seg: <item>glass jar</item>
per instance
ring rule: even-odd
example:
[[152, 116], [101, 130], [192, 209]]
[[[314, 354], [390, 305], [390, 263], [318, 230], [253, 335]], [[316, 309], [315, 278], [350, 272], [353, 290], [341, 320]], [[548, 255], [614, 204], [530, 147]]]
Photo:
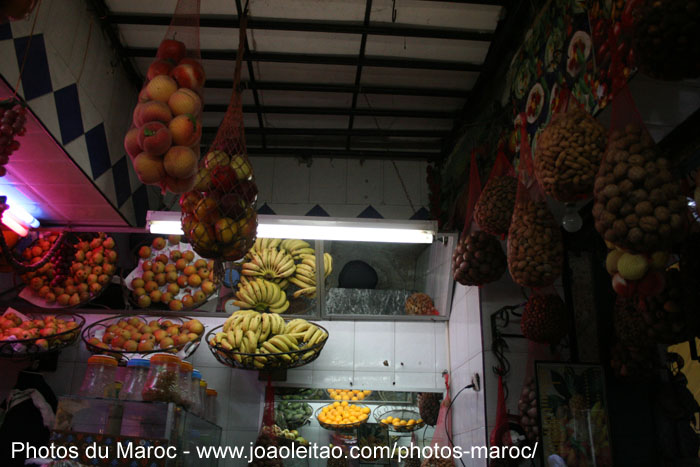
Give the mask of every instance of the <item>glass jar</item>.
[[201, 396], [200, 387], [201, 377], [201, 373], [196, 369], [192, 371], [191, 384], [191, 392], [192, 402], [190, 408], [191, 412], [197, 415], [202, 415], [202, 407], [204, 402]]
[[103, 355], [94, 355], [89, 358], [85, 375], [78, 394], [85, 397], [96, 397], [103, 398], [108, 397], [113, 390], [118, 362], [114, 357]]
[[127, 364], [125, 382], [119, 394], [119, 399], [122, 400], [143, 401], [142, 392], [145, 386], [149, 372], [150, 362], [146, 359], [132, 359]]
[[192, 378], [193, 365], [189, 362], [185, 361], [181, 361], [180, 366], [179, 379], [179, 383], [181, 398], [181, 405], [188, 410], [192, 404], [192, 386], [191, 382]]
[[146, 383], [142, 392], [143, 401], [153, 401], [181, 403], [181, 397], [179, 383], [179, 377], [181, 360], [177, 356], [169, 354], [156, 354], [151, 357], [149, 371]]
[[217, 412], [216, 407], [217, 395], [217, 391], [213, 389], [207, 388], [206, 391], [206, 401], [205, 405], [206, 409], [205, 414], [205, 418], [216, 425], [216, 416]]
[[199, 415], [204, 418], [206, 414], [206, 405], [207, 395], [206, 397], [207, 382], [203, 379], [201, 379], [199, 385], [200, 383], [199, 390], [199, 397], [201, 401], [200, 411]]

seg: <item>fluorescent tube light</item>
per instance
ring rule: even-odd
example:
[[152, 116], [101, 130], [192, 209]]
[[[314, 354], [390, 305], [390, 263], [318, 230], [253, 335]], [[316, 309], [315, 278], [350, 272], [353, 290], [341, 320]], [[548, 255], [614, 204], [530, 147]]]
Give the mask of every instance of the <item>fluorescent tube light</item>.
[[1, 222], [6, 226], [22, 237], [27, 236], [29, 232], [27, 228], [7, 209], [2, 215]]
[[21, 206], [19, 204], [10, 202], [8, 211], [12, 214], [15, 219], [27, 227], [36, 228], [40, 226], [40, 222], [35, 218]]
[[[348, 219], [258, 215], [257, 236], [261, 238], [272, 238], [318, 240], [351, 241], [401, 243], [432, 243], [436, 230], [436, 223], [429, 221], [406, 221], [375, 219]], [[180, 218], [180, 213], [172, 211], [147, 211], [147, 226], [151, 233], [158, 234], [182, 234]]]

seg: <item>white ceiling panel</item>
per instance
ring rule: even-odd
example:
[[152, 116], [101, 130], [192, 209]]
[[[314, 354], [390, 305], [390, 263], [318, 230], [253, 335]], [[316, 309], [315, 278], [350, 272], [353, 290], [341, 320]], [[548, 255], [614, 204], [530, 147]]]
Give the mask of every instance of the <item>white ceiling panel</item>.
[[357, 34], [344, 34], [317, 32], [294, 31], [258, 30], [248, 29], [248, 35], [249, 47], [253, 50], [264, 52], [303, 53], [350, 55], [357, 55], [360, 49], [361, 35]]
[[[452, 28], [467, 30], [484, 30], [491, 31], [495, 30], [502, 7], [490, 5], [461, 4], [457, 3], [414, 0], [396, 0], [396, 24], [404, 24]], [[392, 22], [392, 0], [373, 0], [371, 22]]]
[[255, 73], [256, 80], [294, 82], [338, 84], [353, 84], [355, 77], [355, 67], [342, 65], [301, 64], [264, 62], [254, 63]]
[[[160, 43], [166, 36], [168, 30], [167, 26], [140, 25], [132, 24], [123, 24], [119, 26], [119, 31], [122, 38], [122, 42], [126, 47], [145, 48], [157, 48]], [[200, 28], [199, 33], [200, 49], [213, 50], [237, 50], [238, 46], [238, 29], [226, 28]], [[182, 40], [190, 48], [191, 41], [185, 35], [180, 35], [179, 40]]]
[[296, 115], [274, 114], [266, 114], [264, 117], [264, 123], [266, 127], [279, 128], [347, 128], [349, 122], [347, 116], [323, 115]]
[[[106, 4], [112, 13], [136, 14], [143, 13], [165, 15], [172, 15], [175, 9], [178, 0], [106, 0]], [[236, 6], [234, 0], [205, 0], [201, 2], [200, 13], [203, 15], [236, 15]]]
[[450, 71], [418, 69], [403, 69], [379, 67], [363, 67], [361, 84], [366, 85], [397, 86], [415, 87], [426, 88], [437, 88], [460, 89], [468, 90], [472, 88], [478, 77], [478, 73], [472, 72]]
[[249, 4], [249, 10], [252, 17], [279, 18], [307, 20], [361, 21], [364, 16], [366, 2], [362, 0], [251, 0]]
[[386, 95], [374, 94], [360, 94], [357, 101], [357, 108], [364, 108], [387, 109], [435, 110], [450, 111], [461, 109], [464, 104], [464, 99], [460, 98], [451, 98], [423, 96]]
[[365, 55], [376, 56], [455, 61], [480, 64], [484, 62], [490, 42], [474, 41], [468, 41], [427, 38], [368, 35]]

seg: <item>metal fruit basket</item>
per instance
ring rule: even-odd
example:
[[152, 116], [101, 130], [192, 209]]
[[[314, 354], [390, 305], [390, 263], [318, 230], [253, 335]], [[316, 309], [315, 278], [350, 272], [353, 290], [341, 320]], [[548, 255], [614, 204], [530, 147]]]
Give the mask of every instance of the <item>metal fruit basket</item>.
[[148, 351], [130, 351], [112, 348], [108, 345], [104, 344], [100, 346], [90, 342], [91, 339], [96, 338], [102, 341], [102, 337], [109, 327], [124, 319], [130, 319], [135, 318], [147, 324], [151, 321], [156, 321], [160, 324], [169, 321], [173, 324], [177, 324], [181, 325], [194, 318], [188, 317], [158, 317], [142, 315], [131, 315], [123, 314], [102, 319], [93, 323], [85, 328], [82, 333], [82, 339], [89, 351], [95, 354], [101, 354], [110, 355], [117, 359], [121, 364], [133, 358], [140, 358], [143, 356], [155, 353], [172, 353], [183, 359], [190, 357], [196, 351], [200, 344], [204, 331], [195, 340], [180, 344], [176, 344], [163, 348], [158, 347]]
[[[245, 353], [225, 348], [221, 345], [215, 342], [214, 338], [217, 333], [223, 329], [223, 324], [210, 330], [206, 336], [206, 340], [212, 353], [217, 360], [224, 365], [238, 369], [253, 370], [260, 371], [278, 369], [289, 369], [303, 366], [317, 359], [321, 352], [328, 338], [311, 346], [285, 352], [260, 354], [256, 353]], [[319, 324], [309, 322], [325, 332], [329, 336], [328, 330]]]
[[[391, 431], [403, 433], [409, 433], [424, 427], [425, 423], [421, 418], [418, 409], [413, 407], [405, 407], [389, 405], [383, 405], [378, 407], [374, 411], [374, 418], [380, 425], [387, 428]], [[385, 421], [388, 417], [397, 418], [406, 421], [413, 420], [416, 422], [411, 425], [395, 425]]]
[[313, 409], [308, 403], [302, 402], [291, 402], [282, 400], [277, 402], [276, 414], [280, 414], [287, 428], [291, 430], [296, 429], [306, 424], [313, 414]]
[[[317, 409], [314, 415], [320, 426], [324, 428], [329, 430], [342, 431], [353, 430], [358, 427], [366, 423], [370, 419], [371, 412], [367, 414], [368, 416], [363, 420], [358, 420], [360, 421], [344, 424], [333, 424], [325, 422], [322, 422], [319, 418], [324, 408], [332, 406], [334, 404], [328, 404]], [[354, 403], [351, 405], [357, 406], [361, 408], [367, 408], [367, 406], [363, 404], [358, 404]]]
[[[7, 359], [24, 359], [37, 357], [44, 353], [55, 352], [67, 347], [75, 343], [80, 335], [82, 327], [85, 323], [85, 319], [81, 315], [73, 313], [57, 313], [51, 315], [61, 319], [77, 323], [74, 328], [55, 334], [48, 336], [42, 336], [26, 339], [0, 340], [0, 358]], [[23, 314], [29, 318], [41, 319], [46, 314]]]

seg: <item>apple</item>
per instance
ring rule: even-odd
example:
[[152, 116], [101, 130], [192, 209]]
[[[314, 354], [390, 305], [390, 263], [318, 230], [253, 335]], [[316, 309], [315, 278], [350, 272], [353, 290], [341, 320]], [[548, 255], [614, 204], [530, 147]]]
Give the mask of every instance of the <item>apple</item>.
[[142, 127], [146, 122], [157, 121], [167, 124], [172, 120], [172, 114], [169, 107], [163, 102], [154, 100], [150, 100], [143, 103], [137, 104], [134, 110], [133, 117], [133, 122], [136, 127]]
[[138, 343], [137, 350], [139, 352], [149, 352], [153, 350], [154, 348], [154, 344], [152, 341], [148, 340], [144, 341], [142, 339], [142, 341]]
[[175, 345], [181, 346], [191, 341], [187, 334], [180, 334], [182, 335], [178, 335], [175, 339]]
[[233, 190], [237, 183], [236, 172], [229, 166], [217, 166], [212, 169], [211, 176], [211, 183], [214, 188], [222, 192], [227, 192]]
[[147, 246], [142, 246], [139, 250], [138, 255], [140, 258], [145, 259], [151, 256], [151, 248]]
[[201, 285], [201, 288], [203, 292], [207, 295], [211, 295], [215, 290], [215, 284], [210, 280], [204, 280]]
[[166, 274], [170, 272], [174, 272], [176, 271], [176, 267], [174, 263], [170, 263], [165, 265], [165, 271], [164, 271]]
[[188, 284], [188, 276], [184, 274], [183, 274], [179, 276], [178, 276], [176, 281], [177, 285], [181, 288], [185, 288]]
[[167, 304], [172, 300], [173, 296], [173, 294], [169, 292], [166, 291], [166, 292], [162, 294], [161, 299], [161, 303]]
[[634, 296], [636, 290], [635, 284], [626, 280], [617, 272], [612, 278], [612, 286], [617, 295], [624, 297], [630, 297]]
[[198, 260], [193, 264], [189, 265], [184, 268], [183, 273], [185, 276], [189, 276], [195, 274], [198, 268], [202, 266], [198, 263], [202, 260]]
[[175, 262], [181, 258], [182, 254], [179, 250], [171, 250], [170, 253], [170, 260], [174, 262]]
[[148, 308], [151, 304], [151, 300], [149, 296], [144, 294], [138, 297], [137, 305], [141, 308]]
[[168, 105], [174, 115], [191, 114], [197, 116], [199, 115], [202, 109], [202, 101], [198, 94], [190, 89], [186, 88], [179, 88], [176, 92], [171, 95], [168, 101]]
[[159, 341], [159, 345], [161, 349], [166, 349], [171, 347], [175, 345], [174, 340], [170, 337], [166, 337]]
[[197, 271], [198, 276], [203, 280], [209, 278], [211, 272], [208, 268], [204, 267], [203, 268], [199, 268]]
[[[196, 261], [195, 261], [194, 265], [195, 269], [199, 269], [205, 267], [209, 267], [209, 263], [204, 259], [201, 258]], [[213, 261], [212, 264], [213, 266]]]
[[246, 180], [252, 178], [253, 172], [252, 167], [248, 161], [242, 156], [237, 154], [231, 158], [230, 166], [235, 172], [238, 180]]
[[190, 250], [185, 250], [187, 251], [183, 252], [183, 259], [185, 259], [186, 263], [192, 262], [195, 256], [194, 252]]
[[237, 231], [237, 227], [234, 221], [227, 217], [222, 217], [215, 223], [214, 228], [215, 237], [217, 242], [225, 244], [230, 243], [234, 240]]
[[179, 244], [181, 241], [181, 236], [179, 235], [169, 235], [168, 238], [168, 244], [174, 246], [179, 245]]
[[173, 39], [166, 39], [161, 42], [157, 51], [156, 57], [160, 59], [168, 60], [173, 63], [178, 63], [183, 60], [186, 54], [186, 48], [184, 43]]
[[163, 329], [158, 329], [152, 333], [154, 337], [157, 342], [161, 342], [164, 338], [168, 337], [168, 336], [167, 332]]
[[167, 281], [167, 278], [166, 273], [162, 272], [161, 273], [157, 273], [154, 277], [154, 281], [158, 284], [159, 287], [165, 285]]
[[194, 305], [194, 299], [192, 295], [188, 294], [185, 294], [181, 299], [183, 306], [183, 307], [188, 308]]
[[173, 295], [177, 295], [178, 294], [180, 290], [180, 286], [176, 283], [169, 283], [166, 290], [171, 294]]
[[156, 274], [163, 273], [165, 269], [165, 264], [161, 262], [155, 262], [153, 265], [152, 271]]
[[166, 283], [173, 283], [177, 281], [178, 277], [178, 275], [176, 271], [170, 271], [166, 273]]
[[205, 292], [201, 290], [196, 290], [193, 295], [194, 303], [196, 304], [200, 304], [206, 301], [207, 296], [206, 296]]
[[202, 334], [204, 330], [204, 327], [200, 321], [196, 319], [194, 319], [184, 323], [183, 327], [184, 327], [191, 332], [198, 334]]
[[169, 260], [168, 255], [164, 253], [160, 253], [162, 254], [157, 255], [154, 259], [155, 262], [159, 262], [165, 264], [167, 264]]
[[174, 299], [170, 301], [168, 305], [170, 310], [174, 311], [178, 311], [182, 310], [183, 306], [183, 304], [181, 300]]
[[167, 75], [171, 72], [174, 67], [173, 63], [168, 60], [160, 59], [151, 63], [147, 71], [147, 80], [151, 80], [157, 76], [163, 75]]
[[135, 352], [138, 348], [138, 342], [130, 339], [130, 340], [125, 341], [124, 346], [124, 350], [125, 350], [129, 352]]
[[152, 270], [148, 270], [143, 272], [142, 277], [146, 282], [153, 280], [154, 280], [155, 274]]
[[178, 85], [174, 79], [167, 75], [158, 75], [148, 82], [146, 86], [146, 91], [150, 99], [160, 102], [167, 103], [174, 92], [178, 89]]
[[195, 274], [188, 276], [188, 285], [191, 287], [198, 287], [201, 285], [202, 279], [201, 275]]
[[223, 151], [216, 150], [211, 152], [206, 155], [204, 161], [205, 167], [209, 169], [213, 169], [218, 166], [228, 166], [230, 162], [229, 156]]
[[180, 332], [180, 330], [178, 326], [174, 325], [167, 327], [166, 332], [167, 332], [169, 336], [175, 336], [179, 334]]
[[165, 238], [161, 237], [155, 237], [152, 242], [152, 245], [153, 249], [158, 250], [165, 248], [166, 244]]
[[657, 270], [651, 270], [637, 283], [637, 293], [641, 296], [647, 297], [659, 295], [665, 288], [666, 282], [664, 273]]
[[190, 191], [183, 194], [180, 198], [179, 203], [182, 211], [188, 213], [193, 213], [196, 206], [203, 197], [200, 193], [194, 191]]
[[170, 72], [169, 76], [173, 78], [177, 83], [178, 87], [191, 89], [196, 92], [200, 92], [203, 88], [206, 77], [203, 68], [197, 61], [190, 59], [184, 59]]

